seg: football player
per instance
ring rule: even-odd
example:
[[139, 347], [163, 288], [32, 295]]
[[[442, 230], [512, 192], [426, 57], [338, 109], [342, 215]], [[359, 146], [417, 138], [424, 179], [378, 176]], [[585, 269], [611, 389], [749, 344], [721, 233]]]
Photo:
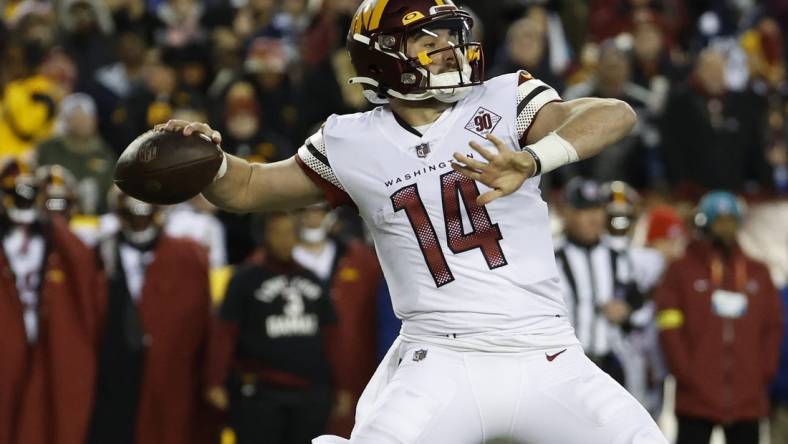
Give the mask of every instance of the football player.
[[[354, 15], [346, 44], [358, 76], [349, 80], [362, 86], [366, 97], [379, 107], [365, 113], [329, 117], [321, 129], [306, 140], [294, 158], [271, 164], [252, 164], [227, 154], [214, 182], [203, 191], [208, 200], [230, 211], [244, 212], [299, 208], [324, 200], [334, 205], [354, 205], [371, 231], [391, 292], [394, 309], [402, 321], [402, 332], [370, 381], [358, 404], [351, 443], [477, 443], [499, 436], [527, 442], [586, 443], [667, 443], [646, 411], [626, 391], [585, 357], [567, 317], [553, 255], [546, 205], [539, 194], [539, 176], [568, 163], [593, 156], [631, 131], [636, 119], [631, 107], [618, 100], [587, 98], [563, 102], [553, 88], [523, 71], [484, 80], [482, 45], [471, 40], [472, 18], [449, 0], [365, 0]], [[203, 123], [171, 121], [158, 129], [208, 134], [218, 144], [222, 136]], [[338, 437], [319, 437], [314, 443], [345, 442]]]

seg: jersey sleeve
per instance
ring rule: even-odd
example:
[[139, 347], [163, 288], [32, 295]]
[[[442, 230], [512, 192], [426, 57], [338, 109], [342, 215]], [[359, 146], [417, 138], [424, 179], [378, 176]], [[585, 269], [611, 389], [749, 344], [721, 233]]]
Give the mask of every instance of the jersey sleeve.
[[304, 144], [299, 149], [295, 157], [297, 163], [311, 180], [323, 191], [325, 199], [334, 207], [345, 205], [353, 205], [353, 201], [337, 178], [329, 162], [326, 152], [326, 147], [321, 128], [319, 131], [307, 139]]
[[558, 93], [551, 87], [545, 83], [532, 77], [527, 71], [520, 71], [518, 77], [518, 82], [516, 94], [517, 112], [516, 127], [520, 148], [525, 146], [528, 133], [536, 116], [543, 106], [549, 103], [562, 100]]

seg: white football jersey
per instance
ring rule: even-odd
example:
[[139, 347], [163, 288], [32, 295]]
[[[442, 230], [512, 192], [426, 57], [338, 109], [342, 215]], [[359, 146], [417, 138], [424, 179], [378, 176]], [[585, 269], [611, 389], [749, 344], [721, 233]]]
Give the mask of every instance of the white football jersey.
[[467, 144], [472, 140], [493, 151], [496, 147], [483, 136], [491, 132], [513, 149], [523, 146], [529, 128], [540, 107], [561, 97], [551, 88], [523, 71], [490, 79], [446, 111], [422, 134], [402, 121], [386, 106], [364, 113], [329, 117], [321, 131], [309, 138], [299, 151], [296, 159], [310, 178], [323, 188], [330, 203], [355, 205], [371, 232], [391, 294], [394, 310], [403, 323], [403, 333], [435, 335], [468, 334], [499, 331], [532, 334], [539, 339], [533, 343], [546, 346], [575, 342], [558, 281], [546, 204], [540, 194], [538, 177], [527, 180], [517, 192], [480, 207], [475, 198], [490, 189], [453, 171], [450, 165], [455, 151], [479, 157]]

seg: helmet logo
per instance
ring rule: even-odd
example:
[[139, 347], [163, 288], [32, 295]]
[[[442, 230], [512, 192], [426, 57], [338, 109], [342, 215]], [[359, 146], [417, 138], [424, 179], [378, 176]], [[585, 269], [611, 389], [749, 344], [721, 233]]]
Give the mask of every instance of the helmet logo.
[[402, 21], [403, 25], [407, 25], [413, 22], [422, 18], [424, 18], [424, 16], [421, 12], [417, 11], [413, 11], [403, 16]]

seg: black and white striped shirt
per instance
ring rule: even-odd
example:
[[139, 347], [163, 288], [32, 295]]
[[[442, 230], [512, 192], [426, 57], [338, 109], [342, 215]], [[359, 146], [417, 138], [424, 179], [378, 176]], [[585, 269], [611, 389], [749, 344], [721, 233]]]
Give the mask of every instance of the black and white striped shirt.
[[589, 246], [578, 245], [567, 239], [563, 239], [556, 243], [556, 258], [568, 311], [577, 336], [587, 353], [592, 356], [604, 356], [614, 351], [622, 336], [621, 327], [608, 321], [603, 314], [602, 307], [614, 299], [621, 299], [628, 303], [634, 310], [629, 320], [630, 325], [641, 327], [651, 321], [652, 315], [651, 304], [645, 304], [642, 295], [647, 294], [656, 283], [664, 267], [663, 260], [660, 254], [653, 250], [641, 248], [632, 248], [622, 249], [614, 247], [608, 239], [603, 238], [599, 243]]

